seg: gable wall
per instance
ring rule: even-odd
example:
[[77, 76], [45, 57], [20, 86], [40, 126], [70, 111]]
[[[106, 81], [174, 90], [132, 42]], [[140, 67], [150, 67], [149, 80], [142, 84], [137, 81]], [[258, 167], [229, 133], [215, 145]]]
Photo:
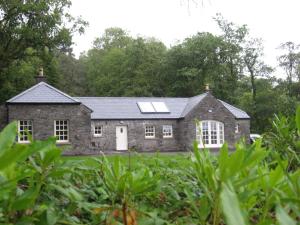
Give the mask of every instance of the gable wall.
[[[190, 150], [193, 143], [196, 138], [196, 126], [195, 119], [200, 120], [198, 121], [205, 120], [215, 120], [224, 123], [224, 132], [225, 142], [227, 142], [230, 148], [234, 148], [235, 138], [235, 117], [214, 97], [209, 93], [184, 119], [180, 121], [180, 137], [179, 141], [181, 145], [182, 149]], [[207, 111], [212, 109], [212, 112]]]
[[236, 120], [236, 124], [240, 125], [239, 126], [239, 132], [237, 133], [235, 133], [235, 140], [236, 142], [240, 140], [241, 139], [245, 139], [246, 143], [250, 144], [250, 119], [239, 119], [241, 120]]
[[[92, 143], [93, 149], [96, 153], [100, 151], [110, 151], [116, 149], [116, 126], [127, 126], [128, 138], [128, 149], [133, 148], [138, 151], [154, 151], [158, 150], [163, 151], [173, 151], [178, 150], [178, 137], [179, 133], [177, 120], [162, 120], [156, 119], [158, 120], [92, 120], [92, 124], [103, 125], [103, 133], [102, 137], [93, 137], [93, 134], [91, 132], [92, 139]], [[145, 125], [155, 125], [155, 139], [145, 139]], [[163, 138], [162, 127], [164, 125], [172, 125], [173, 129], [173, 138]]]
[[5, 105], [0, 105], [0, 132], [7, 124], [7, 109]]
[[83, 151], [89, 149], [91, 140], [90, 135], [91, 125], [90, 116], [90, 112], [85, 106], [77, 104], [8, 104], [9, 120], [10, 122], [14, 120], [33, 120], [33, 138], [39, 140], [43, 140], [49, 137], [54, 135], [54, 120], [69, 120], [69, 137], [70, 145], [62, 144], [73, 152], [79, 151]]

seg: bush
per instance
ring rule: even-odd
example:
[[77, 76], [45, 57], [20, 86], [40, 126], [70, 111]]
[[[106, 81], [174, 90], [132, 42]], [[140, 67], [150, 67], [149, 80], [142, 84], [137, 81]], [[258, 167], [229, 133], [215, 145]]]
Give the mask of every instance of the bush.
[[[236, 151], [231, 154], [225, 144], [217, 156], [212, 154], [207, 150], [200, 151], [195, 142], [193, 154], [179, 155], [162, 155], [158, 154], [151, 156], [136, 154], [130, 155], [129, 160], [121, 157], [65, 158], [61, 156], [61, 150], [55, 146], [55, 139], [51, 138], [45, 141], [33, 141], [27, 145], [15, 143], [17, 132], [17, 126], [15, 122], [8, 125], [0, 135], [0, 224], [43, 224], [47, 225], [62, 224], [124, 224], [128, 225], [141, 224], [227, 224], [232, 225], [255, 224], [298, 224], [300, 216], [300, 170], [295, 166], [291, 167], [291, 155], [286, 155], [276, 142], [269, 138], [267, 146], [262, 147], [261, 140], [249, 146], [239, 142], [236, 146]], [[297, 125], [297, 132], [289, 128], [293, 137], [290, 142], [298, 141], [299, 129]], [[277, 130], [286, 135], [285, 126]]]

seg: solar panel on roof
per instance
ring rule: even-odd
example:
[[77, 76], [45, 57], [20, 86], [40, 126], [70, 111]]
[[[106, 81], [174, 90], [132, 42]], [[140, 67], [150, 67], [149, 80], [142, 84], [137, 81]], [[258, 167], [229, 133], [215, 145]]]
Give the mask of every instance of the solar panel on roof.
[[152, 104], [150, 103], [152, 102], [139, 102], [137, 103], [139, 107], [139, 108], [142, 113], [154, 113], [156, 112]]
[[152, 104], [154, 108], [157, 113], [168, 113], [170, 112], [165, 103], [166, 102], [152, 102]]

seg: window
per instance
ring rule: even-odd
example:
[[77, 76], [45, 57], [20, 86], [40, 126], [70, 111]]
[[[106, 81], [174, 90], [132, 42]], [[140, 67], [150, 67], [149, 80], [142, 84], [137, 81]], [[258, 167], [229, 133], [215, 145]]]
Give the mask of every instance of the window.
[[94, 128], [94, 137], [101, 137], [103, 133], [103, 126], [99, 125], [95, 125]]
[[163, 138], [172, 138], [173, 136], [172, 125], [164, 125], [163, 128]]
[[196, 127], [196, 138], [199, 144], [199, 147], [203, 148], [204, 146], [208, 148], [219, 147], [223, 146], [224, 140], [224, 127], [223, 123], [216, 121], [203, 121], [197, 126]]
[[69, 121], [67, 120], [55, 120], [54, 123], [54, 135], [57, 139], [57, 142], [61, 143], [70, 141], [69, 140]]
[[31, 137], [33, 132], [32, 121], [30, 120], [22, 120], [18, 121], [18, 142], [21, 143], [28, 143], [30, 142], [29, 137], [30, 135]]
[[235, 127], [235, 133], [239, 133], [239, 124], [236, 124]]
[[155, 127], [152, 125], [146, 125], [145, 130], [145, 138], [155, 138]]

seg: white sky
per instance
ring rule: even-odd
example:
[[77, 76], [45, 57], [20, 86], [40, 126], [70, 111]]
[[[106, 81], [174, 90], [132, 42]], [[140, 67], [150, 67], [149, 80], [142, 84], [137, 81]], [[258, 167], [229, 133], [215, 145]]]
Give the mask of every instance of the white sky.
[[92, 45], [93, 40], [97, 37], [101, 36], [106, 28], [113, 27], [121, 27], [130, 33], [133, 36], [155, 37], [165, 43], [168, 47], [185, 38], [200, 32], [207, 31], [215, 34], [219, 33], [217, 25], [212, 18], [218, 13], [221, 13], [225, 19], [240, 25], [247, 24], [250, 31], [250, 35], [256, 37], [263, 39], [265, 48], [265, 62], [274, 67], [277, 66], [276, 56], [280, 55], [280, 51], [276, 49], [281, 42], [292, 41], [296, 43], [300, 43], [300, 31], [299, 27], [300, 17], [300, 0], [191, 0], [188, 7], [188, 0], [72, 0], [71, 14], [75, 16], [82, 15], [83, 19], [87, 20], [89, 24], [84, 35], [74, 37], [74, 54], [79, 57], [80, 52], [87, 51]]

